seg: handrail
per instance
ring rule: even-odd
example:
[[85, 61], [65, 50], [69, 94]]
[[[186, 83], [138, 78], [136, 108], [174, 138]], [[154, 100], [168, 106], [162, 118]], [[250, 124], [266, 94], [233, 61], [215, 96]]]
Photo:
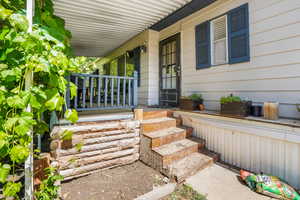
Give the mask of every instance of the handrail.
[[75, 73], [67, 77], [68, 81], [73, 83], [77, 86], [76, 97], [73, 99], [70, 98], [70, 91], [69, 84], [66, 94], [66, 100], [67, 108], [74, 109], [78, 111], [102, 110], [113, 109], [122, 109], [133, 108], [138, 105], [138, 74], [135, 70], [133, 77], [119, 76], [100, 75]]

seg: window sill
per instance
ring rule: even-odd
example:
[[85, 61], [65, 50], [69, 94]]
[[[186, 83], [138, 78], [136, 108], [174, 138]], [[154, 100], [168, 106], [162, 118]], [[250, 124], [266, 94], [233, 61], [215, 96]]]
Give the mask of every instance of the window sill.
[[201, 68], [197, 67], [196, 68], [197, 71], [200, 70], [208, 69], [217, 67], [226, 66], [230, 66], [238, 64], [246, 63], [250, 63], [250, 60], [246, 61], [244, 61], [236, 63], [225, 63], [223, 64], [213, 65], [202, 67]]

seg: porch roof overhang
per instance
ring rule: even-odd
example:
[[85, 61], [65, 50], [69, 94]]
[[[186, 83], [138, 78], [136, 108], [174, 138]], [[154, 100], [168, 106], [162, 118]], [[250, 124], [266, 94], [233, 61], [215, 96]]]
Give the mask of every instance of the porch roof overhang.
[[215, 0], [125, 0], [74, 0], [70, 1], [66, 0], [54, 0], [55, 10], [56, 14], [66, 20], [66, 27], [71, 31], [73, 36], [71, 43], [75, 51], [75, 55], [82, 56], [87, 56], [102, 57], [139, 33], [149, 28], [156, 30], [159, 30], [174, 23], [184, 17], [208, 5]]

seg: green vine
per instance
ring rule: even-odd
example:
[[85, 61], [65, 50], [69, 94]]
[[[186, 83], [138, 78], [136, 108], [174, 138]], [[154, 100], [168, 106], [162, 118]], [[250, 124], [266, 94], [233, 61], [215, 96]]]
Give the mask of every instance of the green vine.
[[[51, 0], [36, 0], [33, 31], [28, 34], [28, 23], [26, 17], [25, 0], [0, 0], [0, 185], [4, 198], [10, 197], [16, 199], [22, 198], [24, 194], [24, 163], [30, 153], [29, 145], [33, 138], [28, 134], [31, 129], [34, 134], [43, 134], [48, 131], [48, 124], [42, 117], [45, 113], [53, 111], [61, 111], [65, 102], [64, 94], [66, 93], [66, 88], [67, 82], [65, 78], [69, 73], [77, 71], [82, 59], [71, 58], [71, 52], [70, 43], [71, 33], [65, 29], [65, 25], [64, 20], [54, 15], [53, 4]], [[77, 115], [76, 110], [66, 110], [65, 117], [71, 121], [76, 121]], [[25, 88], [25, 82], [27, 74], [33, 73], [33, 83], [30, 88]], [[71, 96], [75, 95], [76, 86], [71, 83]], [[49, 184], [43, 184], [40, 190], [50, 187]], [[54, 176], [52, 170], [48, 179]], [[26, 111], [27, 107], [31, 107], [31, 112]], [[40, 199], [38, 195], [36, 199]]]

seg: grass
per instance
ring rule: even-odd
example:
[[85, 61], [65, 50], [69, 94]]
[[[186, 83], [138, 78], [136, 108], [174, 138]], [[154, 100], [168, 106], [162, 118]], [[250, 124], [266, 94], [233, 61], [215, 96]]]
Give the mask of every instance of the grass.
[[206, 200], [206, 198], [205, 196], [200, 194], [194, 190], [191, 186], [185, 184], [176, 188], [176, 190], [172, 193], [166, 197], [161, 200]]

